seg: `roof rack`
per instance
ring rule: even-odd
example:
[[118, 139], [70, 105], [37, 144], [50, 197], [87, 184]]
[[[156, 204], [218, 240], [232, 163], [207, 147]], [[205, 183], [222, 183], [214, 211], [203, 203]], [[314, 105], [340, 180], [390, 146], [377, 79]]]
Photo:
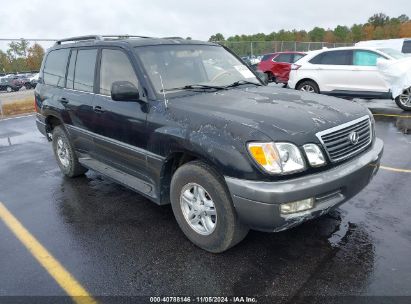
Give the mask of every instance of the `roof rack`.
[[88, 35], [86, 36], [80, 36], [63, 39], [56, 41], [55, 45], [60, 45], [64, 42], [74, 42], [78, 41], [95, 40], [102, 40], [102, 37], [98, 35]]
[[152, 37], [136, 35], [131, 35], [126, 34], [122, 35], [90, 35], [74, 37], [62, 39], [56, 41], [55, 45], [60, 45], [64, 42], [77, 42], [91, 40], [97, 40], [114, 39], [118, 39], [139, 38], [152, 38]]
[[99, 37], [106, 38], [122, 39], [133, 38], [152, 38], [152, 37], [137, 35], [131, 35], [126, 34], [122, 35], [103, 35]]
[[183, 39], [185, 38], [179, 37], [162, 37], [162, 39]]

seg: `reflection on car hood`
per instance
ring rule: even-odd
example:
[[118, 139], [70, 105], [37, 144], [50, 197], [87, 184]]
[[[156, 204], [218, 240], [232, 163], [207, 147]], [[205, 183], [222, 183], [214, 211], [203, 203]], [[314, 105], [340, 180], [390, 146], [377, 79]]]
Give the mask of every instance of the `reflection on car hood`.
[[170, 101], [170, 109], [204, 115], [210, 117], [210, 124], [215, 119], [222, 119], [254, 128], [264, 133], [274, 140], [290, 140], [290, 136], [295, 137], [303, 137], [310, 133], [315, 133], [358, 118], [367, 115], [368, 111], [363, 107], [351, 101], [327, 96], [267, 86], [259, 87], [246, 87], [209, 93], [190, 95]]

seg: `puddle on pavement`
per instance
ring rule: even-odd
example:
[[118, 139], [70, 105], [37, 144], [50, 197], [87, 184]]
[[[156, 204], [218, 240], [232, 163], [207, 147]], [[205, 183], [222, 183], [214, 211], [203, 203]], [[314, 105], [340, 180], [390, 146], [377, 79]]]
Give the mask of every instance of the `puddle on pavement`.
[[398, 117], [392, 116], [393, 117], [381, 116], [376, 115], [374, 117], [377, 123], [380, 122], [389, 122], [393, 123], [393, 124], [397, 130], [404, 134], [409, 135], [411, 134], [411, 115], [409, 116], [406, 115]]

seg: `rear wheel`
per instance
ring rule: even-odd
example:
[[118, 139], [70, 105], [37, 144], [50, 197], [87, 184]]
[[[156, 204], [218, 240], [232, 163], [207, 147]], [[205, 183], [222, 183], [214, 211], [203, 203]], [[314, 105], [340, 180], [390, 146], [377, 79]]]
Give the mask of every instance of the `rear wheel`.
[[276, 77], [270, 72], [266, 72], [267, 78], [269, 83], [270, 82], [276, 82]]
[[7, 92], [10, 93], [14, 90], [9, 86], [7, 86], [6, 89]]
[[307, 81], [304, 81], [299, 84], [298, 85], [296, 89], [302, 91], [312, 93], [320, 93], [320, 91], [317, 84], [313, 81], [309, 80], [305, 80]]
[[402, 109], [406, 111], [411, 111], [411, 87], [405, 90], [404, 90], [403, 94], [402, 94], [395, 99], [396, 104]]
[[58, 164], [63, 174], [69, 177], [75, 177], [83, 174], [88, 170], [79, 163], [73, 147], [67, 135], [67, 134], [62, 126], [56, 126], [52, 133], [52, 144], [54, 153]]
[[211, 167], [204, 163], [198, 161], [194, 161], [179, 167], [173, 176], [171, 183], [171, 191], [170, 195], [173, 212], [178, 223], [183, 232], [190, 241], [201, 248], [210, 252], [217, 253], [223, 252], [235, 245], [243, 239], [248, 232], [248, 228], [239, 222], [228, 190], [222, 177]]

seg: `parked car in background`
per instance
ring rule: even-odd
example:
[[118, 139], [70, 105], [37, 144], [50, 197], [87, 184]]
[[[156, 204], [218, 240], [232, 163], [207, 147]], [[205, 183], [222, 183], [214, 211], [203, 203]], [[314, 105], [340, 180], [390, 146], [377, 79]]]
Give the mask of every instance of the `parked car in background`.
[[306, 55], [306, 53], [300, 52], [277, 52], [263, 55], [261, 61], [256, 69], [267, 74], [268, 80], [270, 82], [282, 83], [286, 84], [288, 82], [291, 65], [292, 64]]
[[4, 91], [11, 92], [20, 90], [23, 86], [24, 85], [24, 81], [18, 77], [14, 75], [15, 76], [10, 76], [2, 77], [0, 80], [0, 91]]
[[[39, 130], [51, 141], [56, 160], [63, 174], [69, 177], [76, 177], [91, 169], [138, 192], [159, 205], [171, 204], [177, 222], [188, 239], [198, 246], [211, 252], [223, 252], [241, 241], [250, 229], [272, 232], [282, 231], [324, 214], [344, 203], [362, 190], [377, 172], [383, 151], [383, 142], [375, 137], [373, 115], [362, 106], [337, 99], [265, 85], [250, 68], [231, 52], [215, 43], [189, 40], [145, 38], [125, 39], [121, 37], [107, 40], [100, 36], [85, 36], [58, 41], [46, 54], [35, 93], [36, 122]], [[156, 220], [152, 219], [148, 224], [155, 225]]]
[[361, 41], [355, 44], [355, 46], [360, 47], [384, 48], [387, 48], [394, 49], [400, 52], [407, 54], [411, 54], [411, 38], [404, 38], [400, 39], [395, 39], [377, 40]]
[[[393, 49], [380, 49], [361, 47], [343, 47], [345, 48], [325, 49], [311, 52], [296, 63], [292, 65], [288, 84], [290, 88], [298, 90], [347, 98], [380, 99], [393, 99], [392, 93], [388, 83], [385, 81], [383, 76], [377, 68], [377, 59], [394, 60], [407, 58], [405, 55]], [[395, 101], [399, 107], [405, 110], [411, 110], [411, 94], [410, 90], [405, 90], [403, 94], [395, 98]]]
[[38, 82], [39, 77], [39, 73], [35, 73], [37, 74], [32, 75], [29, 79], [32, 88], [35, 88]]
[[19, 74], [15, 76], [23, 82], [23, 87], [26, 89], [31, 89], [32, 87], [32, 85], [30, 79], [29, 80], [30, 75], [26, 74]]

